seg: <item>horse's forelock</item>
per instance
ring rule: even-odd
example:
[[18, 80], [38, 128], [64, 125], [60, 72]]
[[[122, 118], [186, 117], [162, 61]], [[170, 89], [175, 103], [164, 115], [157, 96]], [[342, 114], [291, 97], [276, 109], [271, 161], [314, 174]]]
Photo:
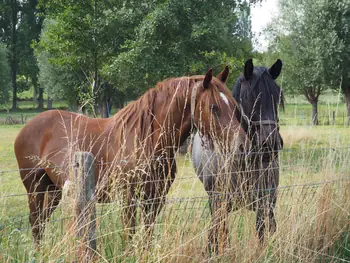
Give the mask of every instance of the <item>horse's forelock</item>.
[[222, 100], [220, 93], [224, 94], [227, 99], [236, 107], [239, 108], [239, 104], [235, 98], [232, 95], [230, 91], [226, 86], [226, 84], [222, 83], [221, 80], [217, 79], [218, 78], [213, 78], [212, 83], [214, 88], [212, 94], [214, 98], [217, 103]]
[[[282, 91], [274, 79], [270, 76], [266, 67], [254, 67], [253, 79], [247, 81], [242, 74], [237, 79], [234, 85], [233, 90], [233, 96], [240, 96], [241, 90], [241, 83], [247, 83], [251, 89], [257, 89], [262, 94], [261, 103], [266, 106], [266, 105], [270, 105], [271, 101], [271, 96], [274, 98], [278, 98], [279, 104], [282, 108], [284, 110], [285, 99]], [[247, 89], [243, 92], [245, 93], [249, 92], [249, 89]], [[249, 81], [251, 82], [249, 85]]]

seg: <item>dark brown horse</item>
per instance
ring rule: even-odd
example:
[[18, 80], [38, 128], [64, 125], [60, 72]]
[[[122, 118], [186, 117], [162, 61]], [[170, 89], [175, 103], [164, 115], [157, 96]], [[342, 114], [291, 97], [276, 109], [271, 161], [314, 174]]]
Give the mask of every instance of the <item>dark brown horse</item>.
[[223, 82], [213, 76], [210, 69], [205, 76], [194, 76], [169, 79], [159, 83], [136, 101], [127, 106], [109, 119], [92, 119], [82, 115], [64, 111], [54, 110], [43, 112], [31, 120], [21, 131], [17, 137], [14, 146], [21, 177], [28, 194], [30, 213], [30, 221], [35, 242], [38, 245], [42, 237], [45, 223], [61, 199], [60, 191], [55, 194], [42, 194], [47, 190], [61, 190], [69, 178], [69, 171], [73, 154], [77, 151], [90, 151], [95, 157], [96, 196], [99, 202], [107, 202], [112, 198], [115, 188], [121, 191], [124, 204], [122, 214], [125, 229], [129, 230], [129, 236], [134, 233], [136, 221], [136, 200], [141, 200], [143, 220], [146, 227], [151, 231], [157, 215], [163, 206], [166, 195], [175, 178], [176, 168], [174, 157], [178, 148], [190, 134], [194, 125], [203, 134], [223, 138], [237, 138], [236, 142], [243, 143], [246, 136], [232, 110], [238, 105]]
[[283, 141], [279, 131], [279, 125], [278, 112], [279, 106], [284, 107], [284, 99], [281, 89], [275, 81], [282, 71], [282, 63], [280, 59], [269, 68], [253, 66], [253, 62], [250, 58], [245, 64], [243, 74], [237, 79], [233, 89], [233, 96], [240, 105], [240, 110], [235, 112], [236, 116], [241, 122], [241, 126], [245, 131], [251, 143], [251, 149], [248, 155], [232, 152], [228, 154], [220, 149], [208, 146], [209, 139], [204, 135], [197, 134], [194, 138], [192, 149], [192, 158], [194, 167], [208, 194], [212, 218], [212, 227], [209, 236], [209, 250], [219, 252], [219, 237], [221, 236], [223, 246], [227, 246], [228, 240], [227, 235], [228, 231], [227, 220], [228, 212], [244, 206], [256, 212], [256, 229], [259, 239], [263, 242], [266, 225], [272, 234], [276, 228], [274, 209], [277, 198], [277, 189], [279, 182], [279, 168], [278, 153], [283, 147]]

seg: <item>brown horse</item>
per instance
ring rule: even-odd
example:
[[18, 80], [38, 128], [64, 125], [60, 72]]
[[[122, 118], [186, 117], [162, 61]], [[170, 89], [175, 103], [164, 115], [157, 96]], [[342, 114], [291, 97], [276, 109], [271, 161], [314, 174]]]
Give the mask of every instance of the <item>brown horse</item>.
[[[178, 148], [190, 134], [194, 126], [203, 134], [225, 139], [235, 136], [237, 144], [245, 143], [246, 136], [232, 110], [238, 105], [222, 80], [227, 80], [227, 71], [222, 72], [217, 78], [213, 77], [211, 68], [204, 76], [181, 77], [169, 79], [159, 83], [136, 101], [127, 106], [109, 119], [92, 119], [82, 115], [64, 111], [54, 110], [43, 112], [31, 120], [20, 132], [16, 139], [14, 147], [22, 181], [28, 193], [28, 200], [30, 211], [30, 218], [35, 244], [39, 244], [43, 234], [45, 223], [61, 200], [61, 189], [69, 178], [69, 171], [73, 154], [77, 151], [90, 151], [95, 157], [96, 196], [99, 202], [108, 202], [113, 196], [111, 191], [117, 189], [122, 192], [123, 204], [122, 219], [130, 237], [135, 231], [136, 217], [136, 200], [141, 200], [142, 216], [147, 230], [151, 231], [157, 215], [164, 204], [165, 197], [175, 178], [176, 168], [174, 157]], [[47, 190], [58, 190], [55, 194]]]

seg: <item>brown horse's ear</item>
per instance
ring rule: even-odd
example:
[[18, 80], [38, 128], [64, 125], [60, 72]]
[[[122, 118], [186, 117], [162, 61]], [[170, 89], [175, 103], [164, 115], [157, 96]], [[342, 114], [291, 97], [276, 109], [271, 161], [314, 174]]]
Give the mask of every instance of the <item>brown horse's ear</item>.
[[203, 84], [204, 89], [210, 88], [209, 87], [210, 83], [212, 79], [212, 68], [210, 68], [206, 74], [204, 79]]
[[226, 81], [228, 77], [229, 72], [229, 68], [227, 65], [222, 72], [216, 77], [224, 83], [226, 83]]

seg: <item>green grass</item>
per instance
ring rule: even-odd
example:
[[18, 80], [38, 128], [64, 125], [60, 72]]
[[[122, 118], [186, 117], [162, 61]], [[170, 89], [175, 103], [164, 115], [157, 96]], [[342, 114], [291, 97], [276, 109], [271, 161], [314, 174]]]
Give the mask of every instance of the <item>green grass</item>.
[[[304, 126], [312, 124], [312, 120], [311, 113], [312, 108], [310, 104], [297, 104], [287, 103], [286, 106], [285, 111], [280, 111], [279, 119], [282, 126], [295, 125]], [[320, 104], [318, 109], [319, 121], [320, 125], [326, 125], [333, 124], [333, 111], [335, 114], [335, 124], [342, 126], [347, 126], [347, 115], [345, 106], [344, 102], [340, 104]], [[19, 123], [21, 123], [22, 117], [27, 120], [33, 117], [39, 113], [36, 107], [38, 106], [31, 101], [22, 101], [18, 103], [18, 109], [16, 112], [12, 112], [8, 113], [6, 109], [0, 107], [0, 124], [6, 124], [6, 119], [9, 115], [15, 120]], [[67, 109], [67, 103], [64, 101], [57, 101], [59, 102], [54, 102], [53, 107], [59, 109]], [[115, 110], [112, 110], [111, 114], [115, 114]], [[44, 107], [46, 107], [46, 103], [45, 101]]]
[[[312, 124], [312, 108], [311, 104], [294, 104], [288, 103], [290, 104], [286, 104], [285, 111], [281, 111], [279, 116], [281, 125], [298, 125], [303, 126]], [[334, 124], [333, 115], [335, 119], [335, 124], [343, 126], [347, 126], [347, 115], [345, 106], [344, 102], [340, 104], [320, 104], [318, 107], [318, 119], [320, 125], [325, 125]]]
[[[279, 259], [283, 262], [339, 262], [331, 259], [326, 255], [343, 260], [350, 260], [349, 229], [343, 224], [349, 220], [349, 210], [350, 199], [345, 198], [350, 185], [332, 184], [332, 204], [324, 205], [324, 197], [328, 201], [327, 187], [287, 189], [280, 191], [277, 216], [278, 216], [279, 231], [266, 248], [258, 247], [254, 235], [254, 214], [246, 210], [240, 210], [230, 215], [230, 235], [233, 240], [234, 253], [229, 251], [220, 260], [240, 262], [244, 259], [257, 262], [275, 262]], [[13, 151], [13, 143], [22, 125], [1, 125], [0, 130], [1, 137], [0, 146], [0, 171], [9, 171], [0, 173], [0, 262], [28, 262], [32, 259], [48, 261], [61, 258], [63, 262], [67, 262], [68, 256], [74, 252], [75, 242], [71, 235], [69, 220], [62, 221], [58, 219], [72, 215], [65, 210], [69, 200], [62, 204], [60, 209], [54, 213], [52, 221], [48, 226], [41, 254], [35, 252], [32, 246], [31, 232], [29, 228], [27, 200], [26, 196], [4, 197], [4, 196], [25, 194], [25, 190], [19, 176], [18, 169]], [[204, 260], [201, 255], [206, 245], [210, 217], [206, 195], [202, 184], [197, 178], [193, 169], [190, 155], [178, 156], [178, 174], [169, 194], [168, 199], [177, 198], [204, 197], [188, 201], [176, 202], [167, 205], [158, 218], [154, 241], [149, 256], [154, 262], [164, 259], [166, 261], [199, 261]], [[281, 126], [281, 131], [285, 146], [285, 151], [281, 152], [281, 170], [280, 185], [283, 186], [335, 180], [350, 175], [350, 142], [350, 128], [341, 125], [331, 126], [295, 125]], [[132, 262], [146, 260], [140, 247], [144, 243], [140, 228], [131, 243], [125, 243], [122, 238], [122, 226], [120, 220], [120, 206], [116, 204], [98, 205], [97, 238], [98, 250], [108, 262], [120, 262], [126, 260]], [[321, 242], [325, 238], [318, 232], [319, 218], [324, 212], [327, 216], [327, 228], [332, 241], [325, 252], [317, 252], [317, 246], [310, 245], [307, 240]], [[292, 253], [304, 258], [300, 261], [287, 253]], [[304, 251], [303, 248], [316, 251]], [[295, 226], [296, 232], [291, 231]]]
[[[285, 141], [286, 151], [281, 153], [281, 185], [287, 185], [332, 180], [344, 175], [348, 175], [350, 169], [348, 163], [349, 151], [346, 147], [350, 140], [350, 128], [331, 126], [310, 127], [288, 126], [281, 129]], [[210, 217], [206, 199], [204, 198], [195, 200], [197, 201], [168, 204], [158, 219], [159, 225], [156, 230], [154, 247], [151, 254], [166, 257], [165, 251], [180, 251], [193, 257], [193, 252], [197, 251], [199, 247], [204, 248], [206, 244], [206, 230], [210, 221]], [[0, 246], [3, 259], [17, 258], [17, 261], [8, 262], [22, 262], [34, 257], [42, 257], [32, 249], [31, 238], [27, 216], [28, 212], [26, 196], [0, 198], [0, 223]], [[143, 256], [137, 248], [142, 242], [142, 236], [136, 236], [131, 245], [123, 244], [119, 210], [119, 205], [98, 205], [98, 226], [97, 237], [98, 249], [106, 259], [112, 261], [116, 255], [122, 255], [129, 249], [134, 256], [128, 256], [129, 260], [135, 261]], [[192, 167], [189, 154], [178, 158], [178, 175], [172, 187], [168, 198], [177, 198], [206, 196], [203, 186], [197, 178]], [[44, 259], [48, 260], [54, 256], [65, 258], [69, 250], [66, 246], [60, 247], [56, 245], [64, 239], [69, 227], [65, 221], [49, 222], [43, 249]], [[239, 247], [244, 250], [253, 245], [247, 241], [247, 237], [253, 237], [254, 215], [246, 211], [240, 211], [230, 216], [231, 235], [237, 238]], [[2, 137], [0, 144], [0, 170], [16, 170], [17, 166], [13, 151], [13, 142], [22, 125], [14, 126], [0, 126], [0, 133]], [[11, 171], [0, 174], [0, 195], [24, 194], [25, 192], [17, 171]], [[301, 207], [305, 206], [311, 212], [317, 210], [317, 206], [310, 206], [310, 201], [316, 205], [319, 200], [315, 197], [315, 201], [300, 199], [304, 196], [308, 196], [306, 192], [295, 193], [287, 192], [281, 200], [286, 210], [279, 214], [290, 213], [289, 206], [293, 201]], [[344, 232], [336, 241], [333, 250], [329, 252], [343, 259], [349, 259], [348, 251], [349, 247], [349, 236]], [[261, 262], [269, 261], [275, 257], [273, 250], [283, 243], [276, 243], [272, 249], [271, 256], [267, 253]], [[332, 167], [328, 169], [335, 173], [324, 175], [325, 163], [331, 161]], [[63, 218], [66, 214], [59, 210], [53, 215], [53, 220]], [[184, 246], [183, 250], [176, 249], [177, 246]], [[329, 150], [330, 146], [336, 149], [335, 151]], [[189, 240], [197, 236], [193, 242]]]
[[[29, 120], [39, 114], [39, 110], [37, 108], [38, 105], [34, 103], [31, 101], [19, 101], [17, 105], [17, 107], [18, 107], [16, 111], [12, 111], [10, 110], [11, 106], [10, 104], [6, 105], [0, 105], [0, 125], [4, 125], [11, 124], [14, 122], [14, 124], [20, 124], [28, 122]], [[53, 109], [67, 109], [68, 107], [67, 102], [63, 100], [61, 101], [54, 101], [53, 104]], [[44, 109], [45, 111], [47, 105], [47, 101], [44, 101]], [[11, 119], [8, 118], [10, 117]]]

